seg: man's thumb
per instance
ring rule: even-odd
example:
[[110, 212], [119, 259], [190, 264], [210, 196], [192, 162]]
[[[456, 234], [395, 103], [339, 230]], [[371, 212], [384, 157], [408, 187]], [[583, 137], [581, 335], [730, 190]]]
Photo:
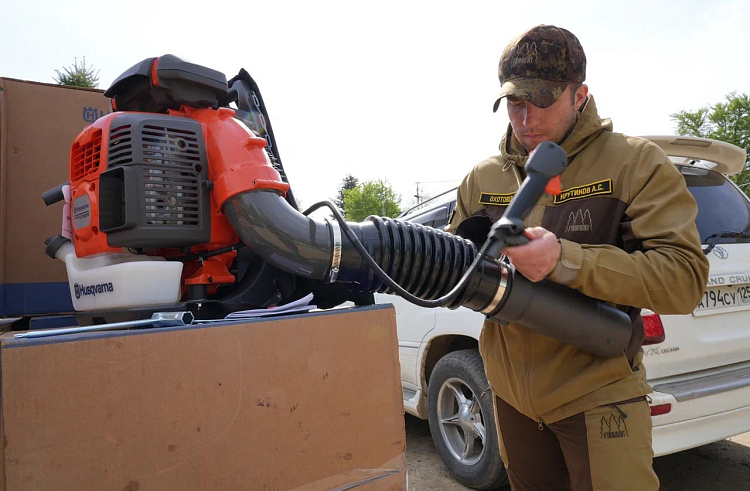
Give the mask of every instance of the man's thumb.
[[526, 228], [524, 231], [524, 235], [531, 240], [534, 240], [539, 238], [543, 235], [545, 231], [543, 228], [539, 227], [534, 227], [532, 228]]

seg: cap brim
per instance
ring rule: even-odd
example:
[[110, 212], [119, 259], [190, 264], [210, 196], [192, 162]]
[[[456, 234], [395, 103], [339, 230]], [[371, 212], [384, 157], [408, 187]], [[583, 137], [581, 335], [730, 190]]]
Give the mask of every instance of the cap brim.
[[492, 112], [496, 112], [502, 99], [509, 96], [513, 96], [527, 101], [535, 106], [542, 108], [546, 108], [550, 106], [561, 96], [570, 82], [558, 82], [550, 81], [534, 78], [519, 78], [507, 81], [502, 85], [500, 94], [494, 104]]

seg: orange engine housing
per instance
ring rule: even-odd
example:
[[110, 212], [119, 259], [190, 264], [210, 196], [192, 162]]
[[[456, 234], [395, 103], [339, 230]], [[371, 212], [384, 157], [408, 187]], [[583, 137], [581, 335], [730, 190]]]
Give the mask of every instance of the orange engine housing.
[[229, 108], [201, 109], [181, 106], [179, 110], [169, 110], [168, 114], [116, 112], [101, 118], [83, 130], [74, 141], [70, 154], [71, 217], [75, 250], [78, 257], [88, 257], [104, 253], [121, 252], [123, 248], [183, 261], [183, 290], [190, 286], [207, 285], [209, 295], [215, 293], [218, 286], [236, 281], [229, 269], [237, 253], [233, 248], [241, 241], [222, 211], [224, 203], [235, 195], [255, 190], [267, 190], [285, 194], [289, 188], [271, 163], [265, 150], [266, 140], [256, 136], [235, 116], [235, 111]]

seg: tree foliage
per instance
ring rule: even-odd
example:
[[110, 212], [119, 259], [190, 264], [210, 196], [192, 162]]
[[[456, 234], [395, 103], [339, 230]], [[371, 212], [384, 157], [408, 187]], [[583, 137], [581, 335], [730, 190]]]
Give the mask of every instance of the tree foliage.
[[[720, 102], [714, 105], [701, 108], [695, 111], [683, 111], [671, 115], [672, 120], [676, 122], [678, 134], [683, 135], [715, 139], [733, 144], [744, 149], [750, 154], [750, 96], [745, 93], [738, 95], [735, 91], [725, 96], [725, 102]], [[730, 178], [746, 192], [750, 191], [750, 161], [746, 161], [744, 171]]]
[[346, 216], [345, 204], [344, 200], [346, 191], [356, 188], [359, 184], [359, 180], [355, 177], [348, 173], [342, 180], [341, 184], [338, 189], [336, 199], [334, 199], [334, 202], [339, 209], [344, 213], [344, 216]]
[[347, 220], [358, 222], [363, 221], [367, 216], [372, 215], [395, 217], [401, 212], [400, 207], [400, 196], [395, 193], [387, 181], [379, 180], [374, 181], [367, 181], [351, 189], [344, 191], [344, 209], [346, 213]]
[[76, 58], [74, 58], [74, 64], [69, 67], [63, 67], [62, 71], [55, 69], [57, 76], [52, 78], [60, 85], [94, 88], [98, 88], [99, 76], [99, 70], [94, 70], [93, 66], [87, 67], [85, 57], [83, 57], [83, 62], [79, 65]]

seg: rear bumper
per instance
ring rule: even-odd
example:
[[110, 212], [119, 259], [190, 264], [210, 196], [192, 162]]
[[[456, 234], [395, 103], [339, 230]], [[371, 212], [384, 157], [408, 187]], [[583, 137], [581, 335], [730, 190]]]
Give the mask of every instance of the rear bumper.
[[654, 423], [653, 432], [653, 445], [655, 456], [661, 456], [696, 447], [750, 431], [750, 405], [742, 408], [677, 423], [656, 426], [658, 416], [653, 418]]
[[673, 395], [656, 391], [651, 394], [652, 405], [671, 404], [673, 409], [669, 413], [653, 417], [653, 447], [656, 456], [665, 455], [707, 444], [750, 431], [750, 386], [686, 400], [678, 401]]

